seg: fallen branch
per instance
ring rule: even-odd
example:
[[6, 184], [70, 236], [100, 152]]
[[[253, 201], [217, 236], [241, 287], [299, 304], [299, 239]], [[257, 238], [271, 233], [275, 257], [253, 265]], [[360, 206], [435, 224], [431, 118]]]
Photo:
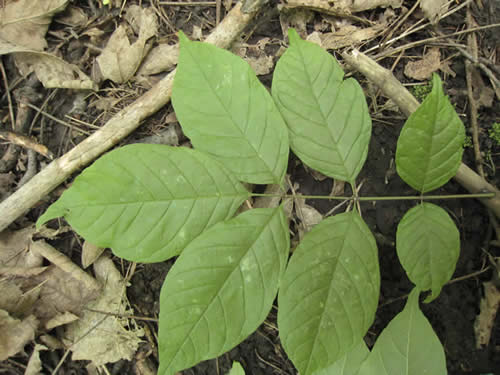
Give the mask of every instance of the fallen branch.
[[[154, 114], [170, 101], [175, 69], [159, 82], [150, 90], [139, 98], [132, 104], [119, 112], [101, 128], [60, 158], [56, 159], [13, 194], [0, 203], [0, 231], [4, 230], [15, 220], [21, 216], [72, 174], [90, 163], [119, 142], [133, 131], [140, 125], [141, 121]], [[245, 0], [243, 4], [237, 3], [205, 41], [226, 49], [255, 16], [266, 1], [260, 0]]]
[[[407, 117], [418, 108], [419, 103], [407, 89], [396, 79], [392, 73], [361, 52], [355, 50], [350, 53], [343, 53], [342, 56], [346, 62], [358, 71], [365, 75], [368, 79], [377, 85], [384, 93], [388, 97], [392, 99]], [[490, 192], [496, 195], [491, 198], [485, 198], [479, 199], [482, 203], [493, 211], [496, 216], [500, 218], [500, 194], [499, 190], [487, 182], [462, 162], [454, 178], [461, 185], [471, 193], [475, 193]]]

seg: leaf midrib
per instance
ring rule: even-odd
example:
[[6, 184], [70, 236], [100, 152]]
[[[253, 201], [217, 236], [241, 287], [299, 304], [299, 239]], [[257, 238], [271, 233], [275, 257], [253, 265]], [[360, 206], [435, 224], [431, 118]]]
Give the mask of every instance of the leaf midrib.
[[[249, 252], [260, 237], [261, 235], [268, 226], [268, 225], [275, 216], [275, 215], [280, 213], [280, 209], [277, 209], [273, 214], [269, 216], [268, 220], [262, 225], [260, 230], [251, 244], [249, 244], [248, 248], [242, 255], [236, 265], [226, 278], [220, 285], [218, 291], [206, 306], [204, 310], [200, 315], [200, 319], [196, 322], [185, 336], [185, 338], [181, 345], [179, 345], [176, 351], [171, 360], [167, 366], [167, 370], [170, 369], [172, 364], [175, 360], [188, 339], [193, 331], [199, 325], [201, 321], [208, 309], [213, 303], [216, 298], [220, 298], [219, 292], [224, 286], [236, 270], [240, 271], [241, 269], [240, 265], [242, 260]], [[227, 339], [227, 332], [226, 330], [225, 343]], [[245, 225], [249, 227], [249, 224]]]
[[[251, 147], [255, 153], [258, 157], [268, 169], [268, 171], [273, 177], [275, 183], [279, 183], [278, 179], [270, 165], [267, 162], [261, 155], [252, 143], [248, 139], [241, 128], [238, 126], [238, 122], [234, 118], [231, 112], [227, 108], [225, 104], [221, 99], [214, 88], [210, 83], [204, 71], [196, 58], [192, 54], [189, 48], [187, 50], [190, 55], [192, 60], [194, 61], [206, 82], [208, 87], [210, 88], [214, 96], [223, 108], [228, 115], [235, 128], [237, 128], [240, 133], [242, 137]], [[246, 121], [247, 122], [246, 129], [248, 126], [248, 122], [249, 117], [247, 112]], [[247, 104], [248, 112], [250, 111], [250, 103]], [[233, 74], [233, 64], [231, 64], [231, 74]], [[249, 83], [249, 89], [250, 91], [251, 82], [247, 82]], [[266, 126], [265, 131], [267, 128], [267, 123], [266, 121]], [[193, 41], [188, 43], [194, 43]], [[233, 84], [230, 85], [233, 87]], [[251, 95], [248, 96], [251, 98]], [[248, 74], [248, 72], [245, 73]]]
[[160, 204], [164, 204], [171, 203], [175, 201], [190, 200], [197, 201], [195, 200], [207, 199], [242, 198], [248, 197], [251, 195], [235, 194], [225, 194], [223, 195], [204, 196], [188, 197], [175, 197], [171, 199], [147, 200], [138, 201], [118, 202], [111, 203], [108, 201], [104, 203], [98, 204], [88, 204], [74, 205], [68, 206], [68, 209], [75, 209], [83, 207], [87, 208], [90, 207], [99, 207], [116, 206], [138, 204], [149, 204], [153, 203]]
[[[344, 161], [342, 167], [346, 176], [349, 176], [350, 181], [351, 177], [345, 165], [345, 161], [339, 151], [338, 146], [338, 141], [334, 138], [330, 128], [327, 124], [328, 124], [327, 118], [325, 118], [325, 114], [319, 102], [314, 90], [311, 90], [312, 95], [317, 105], [317, 108], [319, 108], [319, 112], [324, 121], [324, 123], [328, 131], [329, 136], [332, 142], [335, 146], [333, 149], [334, 152], [338, 154], [340, 160]], [[298, 48], [299, 55], [301, 59], [302, 64], [304, 67], [306, 66], [303, 54], [302, 53], [302, 49]], [[314, 85], [311, 81], [311, 77], [308, 70], [304, 69], [311, 88]], [[337, 90], [335, 100], [333, 100], [333, 103], [336, 103], [340, 90]], [[343, 82], [341, 80], [340, 84]], [[334, 107], [334, 104], [331, 106]]]

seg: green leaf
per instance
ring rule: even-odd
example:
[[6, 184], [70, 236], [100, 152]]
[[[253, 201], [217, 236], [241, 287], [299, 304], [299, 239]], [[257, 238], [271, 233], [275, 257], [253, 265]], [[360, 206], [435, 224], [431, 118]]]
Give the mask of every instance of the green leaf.
[[314, 375], [357, 375], [362, 364], [370, 353], [363, 339], [360, 342], [349, 351], [332, 365], [322, 370], [315, 372]]
[[268, 91], [257, 78], [248, 63], [227, 51], [206, 43], [190, 42], [181, 31], [180, 36], [180, 56], [173, 89], [172, 103], [183, 130], [197, 149], [207, 152], [218, 160], [232, 173], [243, 181], [259, 184], [280, 183], [284, 177], [288, 160], [289, 146], [286, 126]]
[[311, 374], [332, 364], [338, 360], [363, 338], [373, 321], [378, 302], [380, 283], [377, 249], [374, 238], [367, 226], [357, 212], [348, 212], [328, 218], [317, 225], [307, 234], [294, 252], [286, 271], [281, 286], [279, 297], [278, 323], [282, 345], [290, 358], [301, 374], [306, 375]]
[[456, 173], [461, 163], [465, 136], [465, 131], [462, 123], [448, 99], [443, 92], [441, 81], [438, 75], [434, 74], [432, 91], [414, 113], [410, 115], [403, 128], [397, 143], [396, 158], [397, 172], [404, 181], [415, 189], [423, 193], [436, 189], [448, 182]]
[[382, 332], [376, 342], [368, 358], [362, 365], [359, 375], [423, 375], [447, 375], [445, 354], [442, 346], [431, 326], [419, 308], [419, 291], [416, 287], [411, 293], [403, 311], [396, 316]]
[[245, 372], [243, 368], [240, 363], [235, 361], [234, 363], [233, 361], [233, 365], [228, 375], [245, 375]]
[[201, 361], [219, 356], [240, 343], [248, 336], [263, 322], [270, 310], [278, 289], [278, 284], [284, 272], [289, 248], [288, 226], [282, 207], [274, 209], [253, 209], [225, 222], [219, 223], [205, 232], [188, 245], [167, 275], [160, 297], [159, 338], [160, 375], [171, 375], [178, 371], [194, 365]]
[[443, 285], [451, 279], [459, 256], [460, 248], [460, 234], [455, 224], [444, 209], [429, 203], [423, 203], [409, 210], [398, 225], [396, 240], [398, 257], [410, 280], [421, 290], [432, 290], [432, 294], [426, 302], [429, 302], [438, 296]]
[[371, 121], [363, 92], [357, 81], [351, 78], [343, 81], [344, 73], [335, 59], [319, 46], [301, 39], [295, 30], [289, 29], [290, 46], [277, 64], [274, 75], [272, 87], [273, 97], [289, 128], [291, 149], [304, 163], [328, 176], [353, 183], [366, 159], [371, 132]]
[[106, 154], [85, 170], [75, 180], [73, 184], [37, 221], [38, 226], [53, 218], [64, 216], [75, 231], [92, 243], [101, 247], [110, 247], [117, 256], [136, 262], [158, 262], [179, 254], [185, 246], [207, 228], [232, 216], [249, 194], [242, 185], [217, 162], [200, 152], [186, 148], [176, 148], [159, 145], [136, 144], [123, 147]]

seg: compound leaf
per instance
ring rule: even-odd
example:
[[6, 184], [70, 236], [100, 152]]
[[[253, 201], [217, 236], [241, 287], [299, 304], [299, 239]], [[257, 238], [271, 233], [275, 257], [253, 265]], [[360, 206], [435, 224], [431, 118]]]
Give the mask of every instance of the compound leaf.
[[465, 133], [464, 127], [449, 100], [444, 94], [441, 81], [438, 75], [434, 73], [432, 91], [414, 113], [412, 113], [404, 125], [397, 143], [396, 158], [397, 172], [404, 181], [415, 189], [423, 193], [436, 189], [448, 182], [456, 173], [461, 163]]
[[133, 144], [123, 147], [106, 154], [85, 170], [77, 177], [72, 185], [36, 222], [40, 225], [53, 218], [64, 216], [76, 232], [95, 245], [102, 247], [110, 247], [117, 256], [136, 262], [158, 262], [179, 254], [185, 246], [205, 229], [232, 216], [249, 194], [245, 189], [222, 165], [200, 152], [186, 148], [176, 148], [159, 145]]
[[429, 203], [423, 203], [409, 210], [400, 222], [398, 226], [396, 239], [398, 257], [410, 280], [421, 290], [432, 290], [432, 294], [426, 302], [429, 302], [438, 296], [442, 287], [453, 275], [460, 251], [460, 234], [455, 224], [444, 209]]
[[382, 332], [378, 338], [368, 358], [363, 364], [358, 375], [423, 375], [442, 375], [447, 374], [444, 350], [438, 338], [427, 320], [419, 308], [419, 290], [415, 287], [410, 295], [403, 311], [396, 316]]
[[278, 284], [283, 274], [289, 250], [288, 226], [282, 207], [274, 209], [252, 209], [230, 220], [217, 224], [203, 233], [188, 245], [167, 275], [161, 292], [160, 303], [159, 341], [160, 375], [170, 375], [204, 360], [218, 356], [233, 348], [247, 337], [263, 322], [270, 310], [278, 289]]
[[218, 160], [232, 173], [243, 181], [259, 184], [280, 183], [285, 173], [288, 160], [289, 144], [286, 126], [270, 94], [257, 78], [248, 63], [227, 51], [206, 43], [188, 41], [184, 34], [180, 33], [180, 56], [173, 89], [172, 103], [183, 130], [197, 149], [207, 152]]
[[372, 234], [357, 212], [348, 212], [324, 220], [307, 233], [292, 256], [281, 284], [279, 298], [278, 323], [281, 341], [288, 355], [301, 374], [305, 375], [312, 374], [332, 364], [355, 346], [364, 336], [373, 321], [378, 302], [380, 278], [376, 243]]
[[278, 62], [274, 74], [272, 89], [273, 97], [286, 122], [289, 130], [291, 147], [294, 152], [305, 164], [331, 177], [353, 183], [366, 159], [371, 132], [371, 122], [364, 94], [357, 81], [351, 78], [343, 81], [344, 73], [335, 59], [319, 46], [301, 39], [295, 30], [289, 29], [290, 46]]
[[357, 375], [362, 364], [366, 359], [370, 352], [365, 343], [364, 340], [360, 340], [360, 342], [355, 346], [350, 351], [345, 354], [332, 365], [322, 370], [315, 372], [314, 375]]

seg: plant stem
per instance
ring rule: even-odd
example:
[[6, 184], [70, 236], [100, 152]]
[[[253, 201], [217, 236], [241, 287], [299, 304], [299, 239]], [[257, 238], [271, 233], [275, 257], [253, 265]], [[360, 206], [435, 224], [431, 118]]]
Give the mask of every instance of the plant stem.
[[306, 195], [275, 194], [257, 193], [251, 193], [251, 196], [258, 197], [274, 197], [291, 198], [312, 199], [342, 200], [372, 201], [380, 201], [403, 200], [426, 200], [449, 199], [479, 198], [491, 198], [496, 195], [493, 193], [461, 194], [445, 195], [426, 195], [404, 196], [393, 196], [369, 197], [371, 196], [363, 197], [335, 196]]

